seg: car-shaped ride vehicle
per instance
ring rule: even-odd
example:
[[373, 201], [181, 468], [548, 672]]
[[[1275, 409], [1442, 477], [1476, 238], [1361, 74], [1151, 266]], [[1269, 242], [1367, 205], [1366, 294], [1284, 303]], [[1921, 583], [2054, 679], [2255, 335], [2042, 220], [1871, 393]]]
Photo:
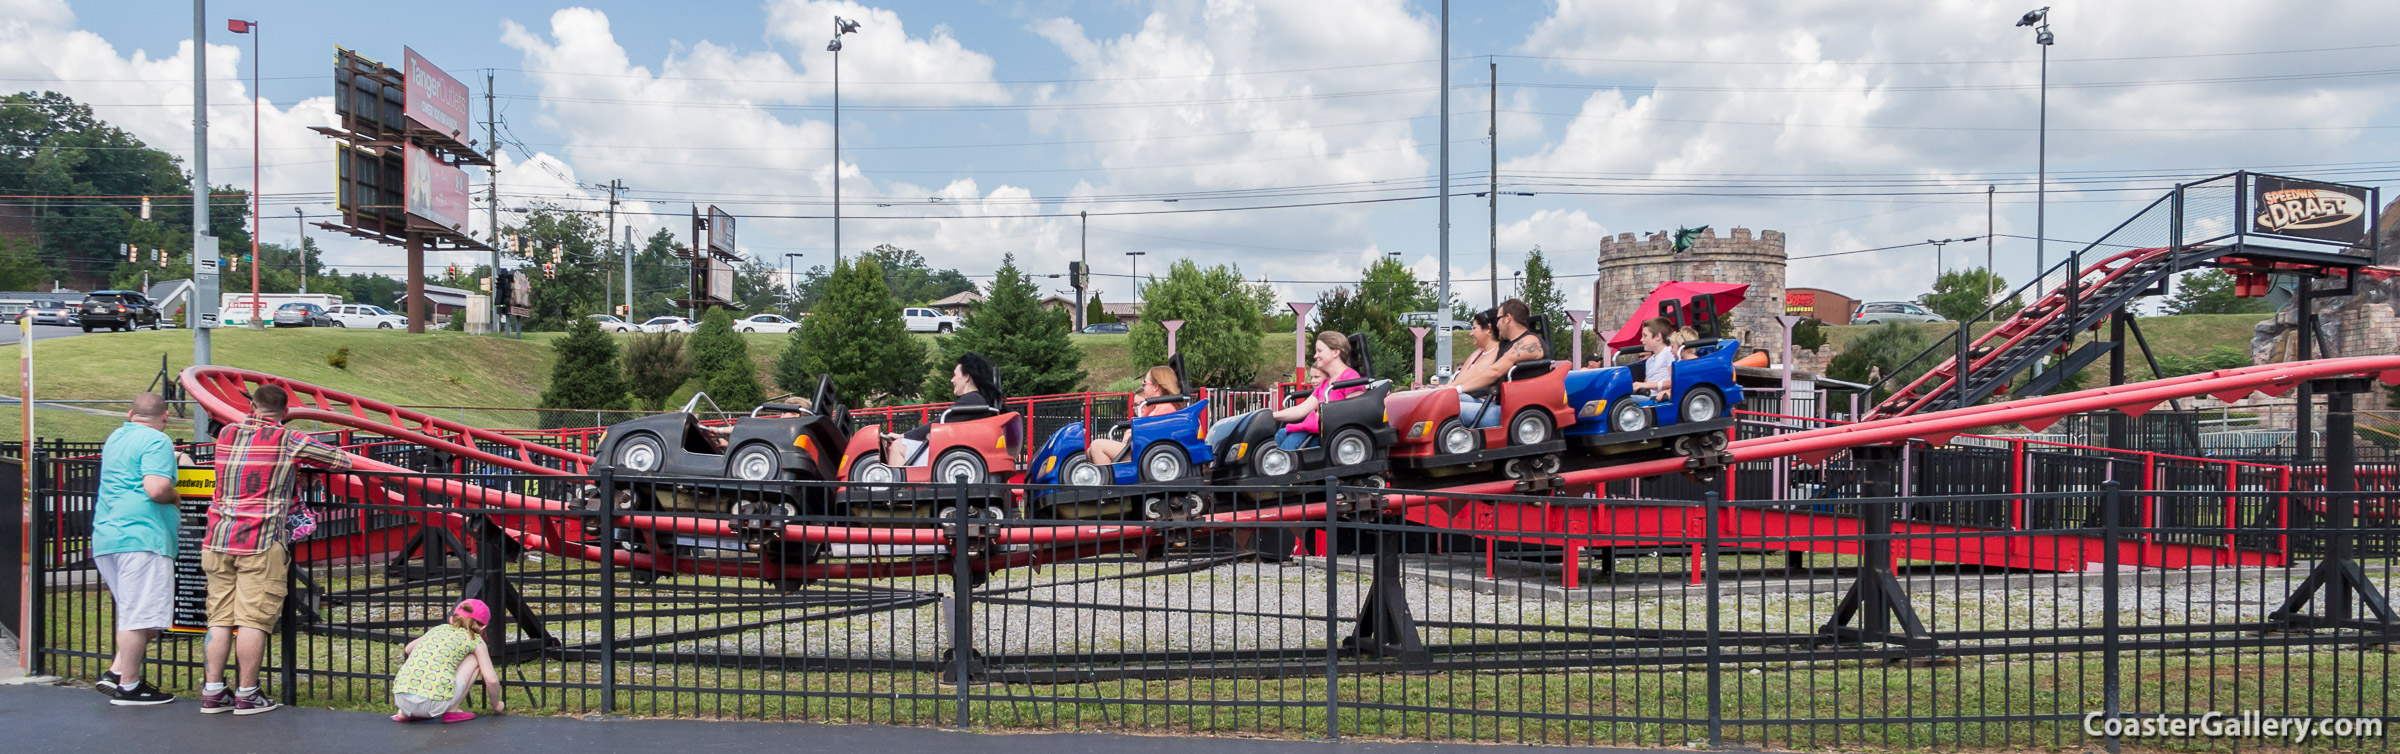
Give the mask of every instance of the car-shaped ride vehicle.
[[[1508, 478], [1524, 481], [1540, 474], [1555, 474], [1562, 465], [1562, 427], [1576, 425], [1577, 415], [1569, 403], [1565, 384], [1570, 364], [1547, 358], [1513, 364], [1501, 381], [1475, 396], [1489, 404], [1483, 409], [1502, 419], [1497, 426], [1477, 428], [1479, 416], [1461, 416], [1458, 388], [1446, 386], [1394, 393], [1386, 403], [1397, 438], [1390, 451], [1391, 464], [1435, 477], [1487, 470], [1498, 464]], [[1546, 318], [1536, 317], [1533, 330], [1548, 350], [1549, 341]]]
[[1206, 439], [1214, 458], [1205, 476], [1212, 485], [1277, 486], [1304, 484], [1334, 478], [1375, 486], [1388, 485], [1386, 450], [1395, 442], [1395, 433], [1384, 412], [1391, 382], [1374, 378], [1363, 333], [1349, 335], [1352, 353], [1361, 355], [1356, 370], [1363, 376], [1332, 384], [1331, 389], [1367, 388], [1344, 399], [1324, 402], [1319, 408], [1321, 432], [1315, 444], [1298, 450], [1285, 451], [1276, 444], [1275, 435], [1280, 425], [1265, 408], [1219, 421], [1209, 428]]
[[1678, 427], [1702, 430], [1693, 440], [1676, 442], [1681, 455], [1694, 450], [1722, 449], [1724, 438], [1721, 430], [1730, 425], [1732, 410], [1742, 399], [1742, 390], [1734, 379], [1733, 363], [1741, 345], [1736, 339], [1702, 339], [1684, 344], [1699, 355], [1674, 362], [1669, 397], [1633, 393], [1631, 383], [1648, 380], [1645, 364], [1638, 360], [1628, 365], [1572, 371], [1567, 376], [1565, 389], [1579, 421], [1565, 432], [1570, 442], [1587, 447], [1615, 444], [1632, 436]]
[[[1094, 464], [1089, 457], [1090, 441], [1096, 439], [1090, 425], [1081, 421], [1058, 429], [1032, 457], [1027, 482], [1032, 485], [1073, 485], [1098, 489], [1033, 488], [1027, 491], [1026, 509], [1033, 518], [1104, 518], [1132, 514], [1154, 520], [1192, 516], [1207, 512], [1207, 497], [1188, 493], [1172, 494], [1142, 485], [1197, 484], [1196, 475], [1216, 457], [1203, 437], [1208, 401], [1188, 395], [1166, 395], [1142, 400], [1136, 407], [1171, 403], [1180, 407], [1171, 413], [1116, 422], [1104, 435], [1125, 442], [1124, 456], [1108, 464]], [[1179, 384], [1185, 384], [1182, 358], [1171, 356], [1169, 366], [1175, 370]]]
[[[638, 418], [609, 426], [594, 456], [614, 469], [613, 490], [591, 491], [591, 507], [605, 499], [615, 511], [685, 511], [722, 514], [787, 516], [830, 513], [828, 488], [772, 484], [779, 481], [819, 481], [835, 479], [840, 450], [850, 442], [848, 411], [841, 403], [829, 378], [823, 378], [808, 406], [768, 402], [753, 409], [750, 416], [737, 419], [721, 443], [702, 425], [695, 408], [705, 395], [696, 395], [679, 411]], [[770, 530], [736, 524], [751, 544], [778, 542]], [[779, 547], [788, 562], [801, 555], [797, 548]], [[598, 530], [601, 519], [587, 519], [587, 527]]]
[[1008, 490], [985, 483], [1004, 484], [1014, 481], [1025, 466], [1026, 420], [1021, 413], [1005, 408], [1005, 395], [986, 396], [994, 405], [946, 408], [928, 429], [925, 442], [908, 458], [892, 458], [892, 444], [883, 437], [883, 425], [860, 427], [848, 440], [841, 463], [845, 499], [852, 515], [914, 517], [945, 516], [957, 493], [946, 487], [889, 487], [894, 483], [949, 485], [961, 481], [971, 485], [970, 516], [1002, 518], [1015, 497]]

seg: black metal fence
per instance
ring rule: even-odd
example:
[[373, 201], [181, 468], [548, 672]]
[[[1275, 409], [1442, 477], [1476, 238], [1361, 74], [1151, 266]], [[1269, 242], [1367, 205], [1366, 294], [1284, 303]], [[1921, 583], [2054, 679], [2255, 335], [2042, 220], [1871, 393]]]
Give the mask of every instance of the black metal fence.
[[[474, 474], [308, 474], [305, 499], [345, 525], [303, 540], [284, 626], [270, 644], [269, 685], [290, 703], [381, 710], [402, 644], [440, 621], [457, 600], [476, 595], [495, 608], [494, 640], [512, 709], [561, 713], [1556, 744], [1805, 748], [2062, 748], [2087, 746], [2086, 714], [2185, 717], [2254, 711], [2271, 716], [2392, 718], [2389, 643], [2388, 564], [2357, 557], [2360, 532], [2392, 527], [2391, 498], [2232, 490], [2127, 492], [2093, 472], [2089, 488], [2012, 496], [1930, 478], [1939, 494], [1895, 498], [1898, 464], [1869, 462], [1845, 495], [1816, 500], [1744, 502], [1485, 496], [1463, 501], [1340, 486], [1231, 490], [1223, 488], [1035, 489], [958, 485], [842, 489], [806, 483], [696, 484], [691, 480]], [[89, 496], [58, 492], [91, 461], [36, 462], [37, 619], [27, 647], [44, 672], [90, 680], [108, 663], [111, 603], [78, 547], [89, 531]], [[198, 641], [156, 644], [152, 677], [172, 691], [197, 688]], [[2289, 507], [2313, 512], [2314, 527], [2240, 513]], [[2322, 740], [2332, 748], [2382, 747], [2381, 736]], [[1924, 509], [1944, 521], [2012, 522], [2008, 529], [1928, 524]], [[1193, 516], [1259, 510], [1234, 523]], [[2284, 551], [2319, 553], [2287, 564]]]

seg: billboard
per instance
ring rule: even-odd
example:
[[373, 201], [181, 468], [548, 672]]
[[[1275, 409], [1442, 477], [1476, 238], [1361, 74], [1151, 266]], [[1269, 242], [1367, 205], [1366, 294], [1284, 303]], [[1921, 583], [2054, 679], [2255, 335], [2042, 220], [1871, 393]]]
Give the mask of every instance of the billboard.
[[729, 262], [720, 258], [711, 257], [706, 260], [706, 285], [709, 297], [720, 302], [733, 302], [735, 273]]
[[397, 235], [405, 228], [402, 211], [405, 169], [399, 153], [387, 150], [363, 150], [344, 145], [336, 145], [337, 205], [345, 224], [368, 232]]
[[404, 48], [404, 62], [406, 97], [405, 118], [417, 127], [434, 131], [463, 142], [469, 125], [469, 92], [459, 81], [445, 73], [410, 48]]
[[455, 231], [462, 231], [469, 220], [470, 206], [468, 180], [464, 171], [437, 158], [424, 146], [411, 144], [406, 147], [406, 184], [405, 211], [418, 220]]
[[345, 130], [378, 139], [396, 135], [405, 130], [404, 115], [405, 105], [400, 73], [346, 49], [337, 48], [335, 102], [338, 120]]
[[2309, 239], [2351, 245], [2363, 244], [2368, 232], [2368, 188], [2265, 175], [2254, 175], [2252, 179], [2251, 211], [2251, 232]]
[[531, 276], [520, 270], [509, 276], [509, 315], [519, 317], [531, 317]]
[[735, 218], [712, 205], [708, 210], [708, 245], [711, 250], [721, 254], [731, 255], [736, 253]]

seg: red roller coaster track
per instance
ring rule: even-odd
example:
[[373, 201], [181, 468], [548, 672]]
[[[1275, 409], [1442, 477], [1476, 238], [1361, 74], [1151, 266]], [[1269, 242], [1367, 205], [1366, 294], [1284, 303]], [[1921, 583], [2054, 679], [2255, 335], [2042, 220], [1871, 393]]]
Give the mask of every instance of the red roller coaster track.
[[[2231, 399], [2257, 392], [2280, 396], [2304, 380], [2362, 374], [2400, 385], [2400, 356], [2375, 356], [2252, 367], [1740, 441], [1728, 447], [1735, 461], [1756, 461], [1789, 456], [1813, 462], [1847, 448], [1922, 440], [1938, 442], [1980, 428], [2009, 424], [2043, 428], [2070, 414], [2112, 409], [2138, 414], [2171, 399], [2207, 395]], [[591, 458], [377, 401], [254, 371], [217, 367], [192, 367], [180, 376], [185, 389], [218, 421], [234, 421], [249, 411], [247, 392], [256, 385], [280, 385], [294, 396], [288, 419], [312, 421], [378, 435], [527, 474], [576, 475], [588, 470]], [[804, 566], [696, 560], [602, 548], [561, 529], [559, 517], [509, 529], [527, 548], [587, 560], [607, 555], [628, 568], [777, 579], [822, 579], [931, 573], [947, 566], [930, 560], [869, 564], [821, 563]], [[1137, 548], [1157, 530], [1136, 526], [1082, 524], [1001, 529], [997, 542], [1031, 548], [988, 553], [971, 561], [977, 571], [1033, 565]], [[537, 512], [570, 510], [570, 503], [473, 485], [456, 479], [404, 477], [412, 493], [441, 493], [465, 504]], [[843, 544], [944, 545], [948, 535], [942, 530], [885, 527], [788, 526], [786, 539]], [[1561, 475], [1569, 485], [1584, 485], [1681, 472], [1683, 461], [1673, 459], [1569, 471]], [[731, 536], [723, 521], [628, 513], [617, 525], [695, 535]], [[1246, 522], [1324, 519], [1329, 504], [1311, 504], [1214, 514], [1205, 523], [1234, 527]], [[1389, 496], [1393, 512], [1410, 512], [1432, 499], [1463, 499], [1509, 493], [1508, 483], [1489, 483]], [[349, 478], [342, 491], [356, 499], [389, 502], [398, 495]], [[352, 454], [356, 467], [372, 471], [407, 471]], [[1642, 531], [1658, 538], [1693, 536], [1687, 531]]]

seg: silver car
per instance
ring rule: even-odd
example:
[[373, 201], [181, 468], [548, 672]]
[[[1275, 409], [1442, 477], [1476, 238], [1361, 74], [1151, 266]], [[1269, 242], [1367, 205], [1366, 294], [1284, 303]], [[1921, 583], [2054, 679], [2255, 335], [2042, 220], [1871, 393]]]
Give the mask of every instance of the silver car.
[[1863, 302], [1852, 319], [1852, 324], [1878, 324], [1886, 322], [1919, 323], [1941, 323], [1949, 320], [1919, 304], [1902, 301]]

